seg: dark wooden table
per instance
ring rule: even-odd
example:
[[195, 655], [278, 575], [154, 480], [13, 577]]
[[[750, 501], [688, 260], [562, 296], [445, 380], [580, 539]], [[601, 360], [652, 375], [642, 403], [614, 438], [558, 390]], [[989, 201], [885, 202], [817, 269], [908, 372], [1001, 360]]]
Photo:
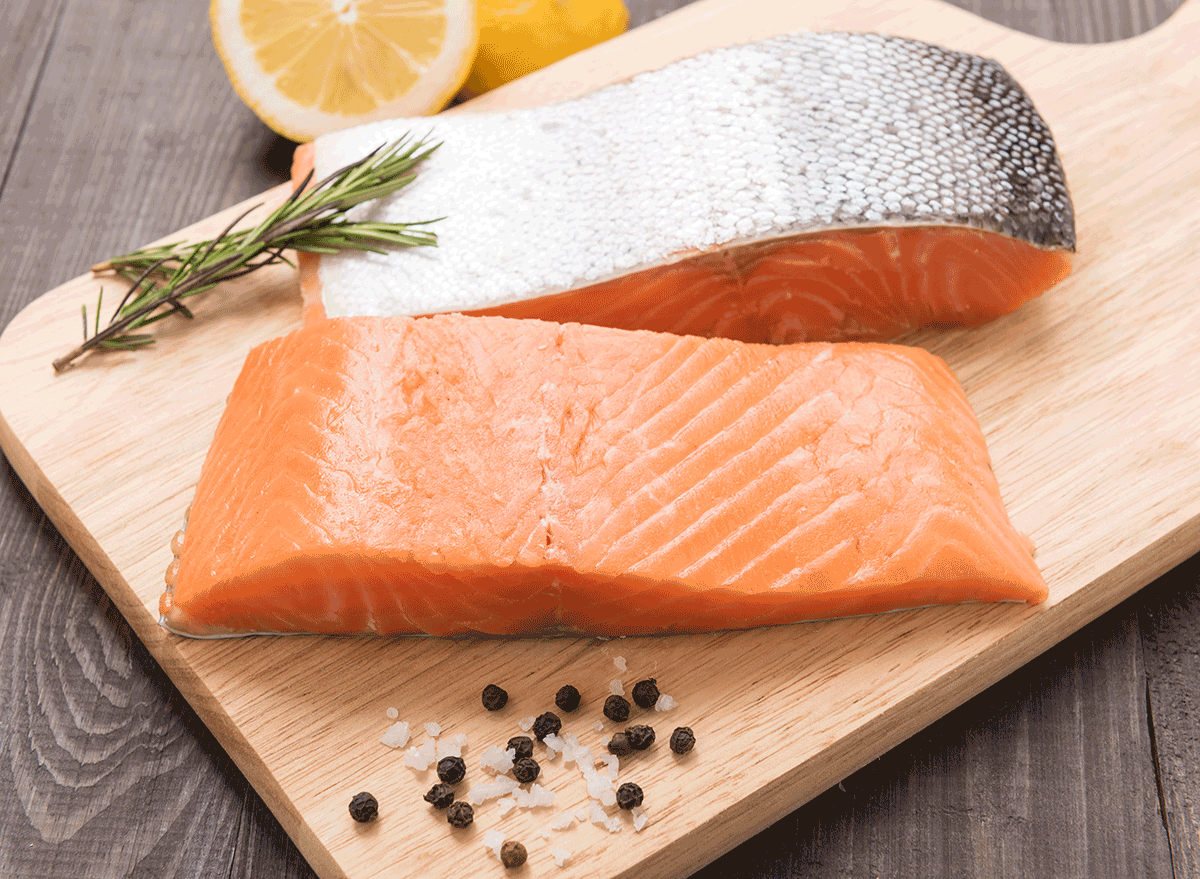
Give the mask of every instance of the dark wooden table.
[[[1200, 699], [1200, 560], [1198, 555], [1052, 650], [702, 871], [699, 877], [1114, 877], [1200, 876], [1200, 720], [1192, 710]], [[309, 877], [313, 874], [262, 802], [169, 682], [6, 464], [0, 484], [0, 875], [1, 879], [124, 877]], [[0, 324], [6, 324], [26, 303], [106, 256], [122, 253], [282, 181], [293, 147], [266, 129], [235, 97], [212, 47], [204, 3], [166, 0], [2, 0], [0, 21]], [[1094, 42], [1133, 36], [1165, 20], [1179, 0], [960, 0], [975, 13], [1030, 33], [1063, 41]], [[683, 5], [679, 0], [634, 0], [634, 25]]]

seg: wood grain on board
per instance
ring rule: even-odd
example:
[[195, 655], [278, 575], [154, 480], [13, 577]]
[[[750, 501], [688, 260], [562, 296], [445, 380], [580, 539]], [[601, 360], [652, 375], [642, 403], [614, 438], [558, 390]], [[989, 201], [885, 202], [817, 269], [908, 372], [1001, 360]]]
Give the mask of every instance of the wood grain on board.
[[[81, 423], [85, 423], [83, 431], [80, 435], [85, 439], [79, 442], [90, 441], [92, 437], [101, 442], [112, 440], [114, 436], [123, 442], [127, 440], [127, 436], [122, 436], [122, 433], [127, 433], [127, 431], [122, 431], [117, 427], [112, 425], [104, 426], [98, 426], [91, 421], [103, 421], [103, 413], [108, 410], [102, 405], [105, 400], [109, 401], [125, 399], [124, 395], [128, 389], [120, 387], [119, 378], [118, 380], [118, 387], [108, 387], [108, 383], [104, 382], [99, 382], [94, 385], [89, 385], [89, 394], [99, 394], [103, 395], [103, 399], [99, 401], [91, 401], [96, 404], [88, 411], [78, 413], [77, 421]], [[326, 728], [331, 721], [330, 718], [320, 717], [320, 723], [313, 723], [311, 711], [301, 711], [301, 718], [294, 721], [301, 728], [295, 731], [295, 735], [306, 741], [313, 738], [323, 742], [328, 741], [328, 736], [324, 735]], [[222, 824], [221, 821], [216, 821], [210, 825], [206, 825], [202, 824], [191, 827], [194, 831], [193, 848], [187, 850], [187, 855], [196, 855], [202, 853], [206, 846], [210, 848], [215, 847], [220, 851], [221, 839], [227, 837], [221, 837], [220, 835], [205, 837], [205, 831], [210, 831], [216, 826]], [[148, 777], [155, 776], [162, 779], [168, 779], [160, 783], [169, 786], [170, 782], [169, 767], [169, 759], [181, 759], [179, 766], [187, 766], [190, 760], [194, 766], [194, 758], [196, 754], [189, 753], [180, 758], [164, 758], [160, 765], [155, 766], [154, 761], [149, 761]], [[64, 733], [64, 729], [60, 728], [50, 730], [49, 740], [44, 735], [43, 738], [47, 740], [40, 743], [42, 744], [30, 752], [30, 756], [29, 765], [25, 767], [32, 773], [37, 770], [28, 767], [44, 766], [48, 765], [41, 760], [47, 752], [47, 746], [50, 740], [58, 741], [58, 737]], [[177, 369], [188, 370], [193, 365], [191, 361], [187, 359], [186, 354], [187, 343], [182, 335], [171, 341], [175, 349], [175, 360], [169, 362], [173, 364], [170, 369]], [[107, 640], [103, 638], [96, 639], [97, 645], [91, 656], [98, 657], [104, 657], [110, 652], [118, 650], [119, 645], [113, 645], [110, 636]], [[240, 328], [245, 329], [242, 323], [242, 318], [247, 317], [240, 311], [235, 311], [232, 316], [228, 313], [220, 318], [220, 324], [223, 329], [231, 319]], [[761, 820], [769, 820], [770, 816], [768, 807], [775, 808], [778, 815], [779, 803], [768, 802], [766, 806], [762, 806], [761, 803], [755, 803], [758, 810], [757, 818]], [[165, 837], [156, 837], [156, 832], [145, 831], [144, 827], [140, 827], [136, 824], [129, 826], [137, 828], [132, 833], [133, 837], [143, 836], [146, 842], [154, 842], [158, 838], [167, 838]], [[84, 675], [96, 674], [97, 669], [103, 670], [103, 663], [97, 664], [100, 660], [93, 659], [91, 663], [85, 663], [83, 659], [80, 659], [80, 668], [84, 669]], [[42, 532], [37, 532], [38, 536], [35, 541], [35, 546], [41, 546], [43, 551], [41, 555], [46, 556], [47, 543], [52, 542], [49, 532], [43, 528]], [[110, 246], [99, 251], [96, 256], [100, 256], [107, 252], [113, 252], [117, 250], [123, 250], [134, 241], [143, 240], [134, 236], [132, 241], [127, 239], [114, 246]], [[79, 614], [68, 608], [62, 612], [61, 620], [68, 623], [73, 623], [80, 615], [84, 618], [88, 617], [87, 613]], [[92, 614], [92, 618], [89, 622], [90, 626], [98, 630], [107, 630], [101, 611], [101, 614]], [[13, 625], [14, 632], [28, 632], [29, 621], [9, 620]], [[979, 377], [975, 387], [982, 389], [986, 387], [986, 370], [989, 367], [985, 365], [980, 366]], [[96, 499], [89, 496], [87, 500], [96, 501], [88, 513], [97, 513], [97, 510], [104, 506], [103, 492], [101, 492], [100, 498]], [[75, 638], [67, 642], [71, 645], [70, 650], [78, 650], [83, 651], [86, 645], [86, 641]], [[925, 341], [934, 345], [948, 345], [947, 351], [954, 351], [954, 347], [953, 335], [944, 340], [931, 342]], [[80, 742], [84, 742], [84, 736], [79, 736], [79, 740], [74, 747], [66, 747], [61, 749], [67, 757], [63, 758], [68, 761], [67, 759], [72, 753], [76, 753]], [[46, 624], [47, 628], [52, 629], [56, 628], [53, 623], [59, 618], [52, 615], [48, 615], [37, 622]], [[156, 433], [156, 436], [165, 436], [173, 440], [176, 438], [185, 444], [188, 454], [192, 454], [191, 448], [186, 446], [187, 437], [177, 437], [169, 433]], [[99, 470], [95, 472], [103, 472], [104, 468], [108, 463], [107, 457], [102, 455], [93, 463]], [[80, 813], [78, 821], [79, 827], [84, 827], [88, 826], [88, 822], [84, 813], [88, 812], [88, 808], [80, 809]], [[155, 517], [157, 514], [153, 510], [138, 520], [138, 524], [145, 522], [157, 521]], [[109, 714], [102, 714], [101, 719], [114, 720], [119, 723], [121, 716], [120, 712], [115, 711]], [[893, 739], [872, 742], [872, 746], [876, 746], [881, 747], [889, 741], [895, 741], [905, 732], [900, 730]], [[64, 703], [66, 706], [63, 713], [70, 713], [70, 703], [74, 697], [74, 694], [69, 693], [64, 696]], [[109, 865], [112, 869], [112, 874], [118, 874], [120, 856], [112, 856], [114, 860]], [[77, 581], [81, 578], [77, 568], [73, 573], [70, 569], [64, 575], [67, 580], [73, 579]], [[157, 150], [161, 150], [165, 145], [169, 150], [169, 144], [156, 144], [153, 149], [148, 149], [148, 158], [155, 154]], [[191, 431], [204, 431], [205, 425], [202, 418], [199, 423], [191, 425]], [[268, 301], [275, 301], [275, 295], [278, 291], [267, 291], [263, 294]], [[344, 822], [344, 803], [338, 802], [338, 817]], [[374, 725], [378, 726], [382, 721], [378, 716], [378, 711], [369, 718]], [[151, 433], [157, 431], [157, 423], [150, 417], [151, 423], [146, 426]], [[185, 860], [185, 856], [180, 856], [169, 859], [174, 862], [172, 868], [178, 867], [180, 861]], [[107, 867], [97, 866], [95, 875], [105, 875], [110, 873], [106, 872]], [[135, 482], [130, 486], [130, 490], [142, 490], [145, 484]], [[86, 788], [89, 784], [88, 779], [84, 778], [78, 778], [80, 788]], [[58, 333], [59, 330], [52, 327], [47, 327], [44, 331], [47, 335]], [[958, 355], [964, 362], [970, 358], [970, 352], [963, 352]], [[29, 707], [29, 713], [31, 717], [36, 717], [38, 712], [35, 707]], [[107, 693], [112, 687], [105, 688], [101, 686], [96, 688], [98, 693]], [[146, 207], [152, 210], [156, 210], [154, 201], [149, 201], [145, 203]], [[776, 693], [776, 690], [769, 686], [762, 692], [772, 695]], [[468, 855], [478, 855], [481, 850], [476, 844], [474, 848]], [[30, 656], [37, 656], [38, 647], [31, 647]], [[1057, 131], [1062, 141], [1062, 132], [1059, 130], [1055, 120], [1051, 118], [1052, 125], [1054, 123]], [[811, 789], [813, 793], [820, 788], [820, 779], [813, 783], [817, 786]], [[680, 699], [684, 699], [683, 690], [677, 689], [673, 691], [680, 696]], [[631, 657], [631, 665], [634, 654], [630, 650], [626, 650], [623, 646], [623, 651]], [[730, 706], [721, 706], [722, 713], [733, 710]], [[738, 779], [733, 779], [734, 789], [743, 789], [744, 785], [738, 788]], [[157, 230], [166, 233], [170, 228], [169, 221], [168, 225]], [[243, 759], [247, 759], [247, 755], [243, 754], [239, 755], [233, 748], [234, 755]], [[90, 806], [92, 809], [96, 808], [97, 802], [103, 802], [103, 798], [99, 801], [92, 801]], [[121, 856], [126, 858], [125, 863], [137, 863], [137, 859], [130, 860], [127, 856]], [[178, 827], [180, 823], [177, 819], [174, 824], [167, 824], [166, 827]], [[61, 838], [70, 838], [71, 832], [63, 832]], [[373, 755], [379, 751], [378, 745], [369, 751]], [[203, 800], [203, 797], [196, 796], [192, 799], [198, 803]], [[119, 537], [118, 534], [109, 533], [106, 537], [110, 538]], [[127, 476], [131, 473], [122, 469], [121, 477]], [[181, 848], [174, 848], [174, 852], [177, 856], [179, 852], [185, 850]], [[593, 866], [599, 862], [588, 858], [588, 862]], [[160, 707], [157, 711], [161, 718], [165, 712]], [[6, 580], [11, 583], [18, 578], [10, 578], [10, 576], [6, 576]], [[158, 820], [165, 821], [169, 821], [170, 817], [158, 817]], [[86, 656], [86, 653], [74, 653], [74, 656], [79, 657]], [[947, 38], [943, 38], [942, 42], [947, 42], [951, 44], [956, 44]], [[190, 215], [194, 216], [198, 213], [203, 213], [203, 211], [196, 211], [192, 210]], [[71, 322], [73, 325], [77, 318], [77, 313], [72, 312], [74, 317]], [[197, 459], [192, 463], [198, 468], [198, 459], [196, 455], [192, 456]], [[150, 739], [154, 739], [154, 729], [149, 732]], [[39, 269], [44, 270], [49, 269], [48, 265], [44, 264]], [[305, 704], [300, 705], [301, 708], [310, 708], [306, 701]], [[238, 336], [238, 343], [245, 343], [241, 336]], [[1121, 712], [1121, 717], [1128, 717], [1128, 712]], [[1044, 103], [1043, 105], [1046, 115], [1051, 116], [1050, 110], [1045, 110]], [[1072, 173], [1072, 169], [1068, 161], [1068, 173]], [[334, 730], [342, 734], [346, 734], [346, 730]], [[372, 738], [368, 736], [366, 742], [369, 746]], [[957, 367], [959, 366], [952, 356], [952, 363]], [[837, 623], [839, 624], [831, 624], [836, 628], [845, 624]], [[130, 790], [136, 788], [136, 784], [130, 784]], [[207, 423], [206, 429], [211, 430], [211, 423]], [[226, 369], [227, 365], [222, 363], [221, 368], [222, 370]], [[81, 484], [78, 488], [86, 493], [86, 491]], [[606, 676], [603, 680], [599, 681], [598, 686], [606, 681]], [[583, 662], [583, 657], [579, 657], [576, 662]], [[42, 489], [41, 497], [45, 497], [44, 492], [47, 489]], [[1043, 99], [1036, 93], [1040, 104]], [[134, 23], [130, 22], [120, 24], [127, 24], [133, 27]], [[224, 330], [222, 329], [222, 342], [224, 342]], [[154, 467], [153, 463], [149, 461], [148, 467]], [[48, 634], [42, 633], [42, 638], [47, 638]], [[473, 700], [474, 696], [474, 692], [468, 694]], [[1145, 785], [1142, 783], [1140, 790], [1144, 791]], [[83, 139], [83, 132], [79, 132], [80, 139]], [[83, 539], [76, 533], [76, 540]], [[114, 36], [115, 38], [116, 25], [113, 25]], [[198, 196], [204, 190], [197, 189]], [[55, 339], [60, 339], [65, 335], [58, 335]], [[203, 456], [203, 449], [199, 451], [199, 456]], [[956, 699], [961, 699], [963, 694], [956, 696]], [[193, 747], [191, 752], [196, 752], [199, 750]], [[1109, 319], [1111, 315], [1104, 315], [1105, 319]], [[67, 741], [65, 745], [72, 745], [71, 741]], [[31, 292], [36, 293], [38, 288], [34, 288]], [[192, 375], [192, 372], [185, 372], [185, 375]], [[155, 526], [153, 525], [147, 525], [152, 530]], [[1001, 673], [996, 670], [992, 669], [997, 675]], [[122, 183], [132, 183], [132, 181], [122, 181]], [[763, 809], [767, 809], [767, 813], [763, 815]], [[993, 413], [997, 417], [991, 420], [998, 418], [999, 413]], [[13, 766], [17, 765], [16, 760], [13, 760]], [[71, 479], [67, 479], [66, 482], [71, 484]], [[785, 802], [782, 808], [786, 809], [787, 806]], [[64, 222], [64, 227], [68, 227], [68, 223]], [[382, 705], [382, 702], [376, 702], [376, 705]], [[1133, 807], [1130, 807], [1130, 813], [1133, 813]], [[144, 850], [152, 854], [149, 848]], [[42, 287], [49, 286], [49, 281]], [[95, 22], [89, 22], [90, 25], [95, 25]], [[211, 193], [205, 193], [206, 196], [211, 196]], [[70, 734], [67, 733], [67, 739], [70, 739]], [[21, 548], [13, 548], [19, 552]], [[156, 580], [158, 572], [154, 572]], [[833, 777], [829, 777], [828, 781], [832, 781]], [[696, 705], [695, 699], [691, 705]], [[377, 730], [372, 733], [377, 736]], [[55, 770], [61, 772], [61, 767]], [[137, 230], [132, 233], [138, 235]], [[179, 355], [182, 355], [182, 360], [179, 359]], [[64, 656], [68, 653], [65, 649]], [[220, 306], [217, 306], [217, 310], [220, 310]], [[991, 432], [989, 432], [989, 438], [991, 438]], [[587, 668], [593, 668], [589, 664]], [[119, 799], [113, 802], [121, 802]], [[217, 204], [221, 203], [219, 198]], [[85, 261], [79, 264], [86, 264]], [[8, 414], [6, 407], [5, 414]], [[157, 590], [157, 583], [154, 588]], [[688, 702], [685, 702], [685, 709]], [[224, 199], [224, 201], [229, 201], [229, 199]], [[2, 208], [2, 203], [0, 203], [0, 208]], [[145, 237], [150, 237], [150, 235], [145, 235]], [[72, 329], [77, 329], [77, 325]], [[53, 729], [54, 724], [50, 724]], [[30, 751], [27, 747], [25, 751]], [[1064, 352], [1065, 355], [1070, 352]], [[41, 702], [42, 696], [39, 697]], [[71, 488], [75, 488], [72, 484]], [[137, 739], [136, 735], [133, 739]], [[1060, 874], [1068, 874], [1064, 872]], [[282, 300], [282, 293], [280, 297]]]

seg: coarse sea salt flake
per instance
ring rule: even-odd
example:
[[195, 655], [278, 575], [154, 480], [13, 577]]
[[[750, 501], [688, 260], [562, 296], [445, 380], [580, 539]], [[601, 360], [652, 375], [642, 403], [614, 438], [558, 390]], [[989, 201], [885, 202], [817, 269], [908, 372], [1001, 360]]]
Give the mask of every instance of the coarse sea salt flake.
[[593, 724], [593, 729], [598, 732], [603, 732], [604, 728], [604, 724], [601, 722], [597, 722]]
[[614, 816], [605, 820], [604, 825], [610, 833], [618, 833], [621, 829], [621, 824], [619, 818]]
[[453, 738], [437, 740], [436, 749], [436, 758], [439, 760], [449, 757], [462, 757], [462, 744]]
[[436, 750], [434, 741], [428, 740], [418, 746], [408, 749], [405, 756], [405, 765], [419, 771], [425, 771], [436, 759]]
[[386, 711], [386, 716], [390, 719], [394, 720], [398, 718], [398, 710], [394, 707], [389, 707]]
[[571, 852], [561, 848], [554, 848], [551, 852], [557, 867], [564, 867], [571, 857]]
[[520, 720], [518, 725], [521, 730], [527, 732], [531, 730], [536, 719], [536, 716], [530, 716]]
[[512, 770], [515, 760], [515, 749], [504, 749], [499, 746], [492, 745], [485, 750], [480, 759], [481, 766], [495, 774], [502, 774]]
[[616, 656], [613, 660], [615, 667], [622, 672], [627, 671], [627, 662], [624, 656]]
[[640, 832], [645, 827], [649, 817], [643, 813], [635, 816], [633, 820], [633, 824], [635, 832]]
[[672, 697], [664, 693], [660, 695], [654, 707], [655, 711], [663, 712], [671, 710], [677, 707], [679, 703]]
[[610, 693], [619, 696], [623, 696], [624, 694], [623, 682], [619, 679], [613, 679], [610, 683]]
[[589, 820], [589, 808], [586, 806], [581, 806], [574, 814], [576, 820], [583, 822]]
[[616, 793], [612, 789], [608, 789], [601, 792], [599, 799], [600, 802], [603, 806], [610, 807], [616, 804]]
[[499, 857], [501, 848], [505, 840], [504, 834], [495, 830], [487, 830], [482, 837], [482, 844], [487, 848], [491, 849], [496, 856]]
[[409, 741], [410, 735], [409, 723], [405, 722], [398, 722], [391, 725], [383, 735], [380, 740], [382, 744], [388, 747], [396, 749], [405, 747]]
[[431, 737], [435, 737], [439, 736], [441, 732], [441, 728], [439, 724], [435, 722], [424, 723], [425, 732]]
[[560, 831], [568, 828], [576, 821], [576, 815], [570, 812], [564, 812], [552, 819], [549, 825], [551, 829]]
[[[497, 806], [501, 816], [505, 815], [507, 812], [521, 804], [520, 801], [511, 797], [504, 797], [498, 801]], [[518, 791], [518, 796], [524, 792]]]
[[554, 759], [558, 753], [563, 752], [566, 747], [566, 743], [557, 735], [552, 734], [545, 736], [543, 742], [548, 753], [548, 759]]
[[608, 817], [599, 803], [593, 801], [589, 806], [589, 820], [593, 823], [600, 824], [604, 824]]
[[519, 789], [519, 784], [512, 778], [505, 776], [499, 776], [494, 782], [473, 786], [468, 792], [467, 796], [474, 805], [479, 805], [488, 800], [508, 795]]

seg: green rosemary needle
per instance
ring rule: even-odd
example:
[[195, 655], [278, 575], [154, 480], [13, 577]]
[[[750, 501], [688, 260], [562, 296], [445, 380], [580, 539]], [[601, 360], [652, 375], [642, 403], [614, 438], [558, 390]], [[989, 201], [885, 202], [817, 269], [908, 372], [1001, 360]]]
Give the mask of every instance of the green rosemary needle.
[[135, 332], [177, 312], [188, 319], [193, 315], [182, 300], [210, 289], [220, 283], [277, 263], [293, 264], [283, 253], [288, 250], [325, 254], [346, 250], [382, 252], [391, 247], [436, 246], [437, 236], [423, 227], [437, 220], [403, 223], [351, 220], [344, 215], [355, 205], [393, 194], [416, 179], [416, 167], [438, 147], [406, 136], [344, 167], [310, 188], [312, 171], [290, 197], [253, 228], [234, 232], [233, 228], [261, 204], [253, 206], [230, 223], [216, 238], [192, 243], [182, 242], [148, 247], [92, 266], [93, 273], [112, 273], [132, 282], [104, 329], [100, 328], [101, 289], [96, 305], [94, 328], [90, 334], [87, 306], [82, 306], [84, 342], [52, 364], [59, 373], [87, 352], [95, 350], [135, 350], [154, 343], [152, 333]]

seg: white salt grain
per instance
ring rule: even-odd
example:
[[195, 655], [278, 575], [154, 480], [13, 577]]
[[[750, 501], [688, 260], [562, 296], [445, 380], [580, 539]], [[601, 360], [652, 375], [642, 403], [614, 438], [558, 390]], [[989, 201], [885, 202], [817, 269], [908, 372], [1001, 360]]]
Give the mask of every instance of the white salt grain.
[[600, 804], [596, 802], [592, 802], [589, 806], [589, 820], [593, 823], [600, 824], [604, 824], [608, 817], [602, 808]]
[[615, 667], [622, 672], [627, 671], [628, 666], [625, 657], [621, 656], [616, 656], [613, 660]]
[[550, 828], [543, 828], [539, 831], [539, 835], [544, 839], [549, 840], [551, 836]]
[[616, 833], [621, 831], [621, 822], [617, 816], [614, 816], [605, 820], [604, 825], [610, 833]]
[[[513, 808], [519, 805], [519, 801], [510, 797], [506, 797], [499, 800], [497, 804], [500, 816], [504, 815]], [[519, 791], [518, 794], [523, 793]]]
[[488, 800], [508, 795], [519, 789], [519, 785], [512, 777], [498, 776], [494, 782], [473, 786], [468, 792], [467, 796], [473, 805], [479, 805]]
[[624, 695], [624, 690], [622, 681], [619, 679], [613, 679], [610, 683], [610, 691], [613, 695], [622, 696]]
[[520, 720], [518, 725], [521, 730], [527, 732], [531, 730], [536, 719], [536, 716], [530, 716]]
[[391, 725], [383, 735], [380, 740], [382, 744], [390, 748], [402, 748], [406, 746], [410, 737], [410, 730], [408, 722], [398, 722]]
[[655, 711], [663, 712], [671, 710], [677, 707], [679, 703], [672, 697], [666, 694], [661, 694], [654, 707]]
[[603, 722], [597, 722], [593, 724], [593, 729], [598, 732], [604, 732], [604, 726]]
[[581, 822], [587, 821], [589, 818], [589, 810], [587, 806], [582, 806], [574, 812], [574, 817]]
[[424, 723], [425, 732], [431, 737], [435, 737], [439, 736], [441, 732], [441, 728], [439, 724], [435, 722]]
[[548, 759], [552, 760], [556, 757], [558, 753], [565, 750], [566, 744], [562, 738], [557, 735], [550, 734], [544, 737], [543, 743], [548, 753]]
[[498, 746], [492, 745], [485, 750], [480, 759], [481, 766], [495, 774], [502, 774], [511, 770], [515, 761], [515, 749], [503, 749]]
[[405, 765], [418, 771], [425, 771], [436, 759], [436, 748], [434, 740], [427, 740], [420, 745], [409, 749], [405, 756]]
[[557, 867], [564, 867], [571, 857], [571, 852], [561, 848], [554, 848], [551, 852]]
[[616, 755], [606, 754], [599, 758], [606, 766], [609, 777], [614, 781], [618, 778], [619, 770], [619, 759]]
[[638, 807], [633, 810], [633, 824], [635, 832], [639, 832], [645, 827], [649, 817], [641, 809], [641, 807]]
[[499, 857], [501, 848], [505, 840], [505, 835], [495, 830], [490, 830], [484, 833], [482, 840], [482, 844], [487, 848], [491, 849], [496, 857]]
[[610, 807], [616, 804], [616, 795], [615, 791], [609, 789], [601, 792], [599, 798], [600, 802], [603, 806]]
[[561, 831], [569, 828], [576, 821], [576, 815], [569, 812], [563, 812], [552, 820], [549, 825], [551, 829]]
[[394, 707], [390, 707], [386, 709], [386, 714], [388, 718], [394, 720], [398, 718], [398, 710]]
[[439, 760], [449, 757], [462, 757], [462, 749], [461, 742], [457, 741], [455, 737], [446, 739], [441, 739], [437, 740], [436, 749], [436, 758]]

